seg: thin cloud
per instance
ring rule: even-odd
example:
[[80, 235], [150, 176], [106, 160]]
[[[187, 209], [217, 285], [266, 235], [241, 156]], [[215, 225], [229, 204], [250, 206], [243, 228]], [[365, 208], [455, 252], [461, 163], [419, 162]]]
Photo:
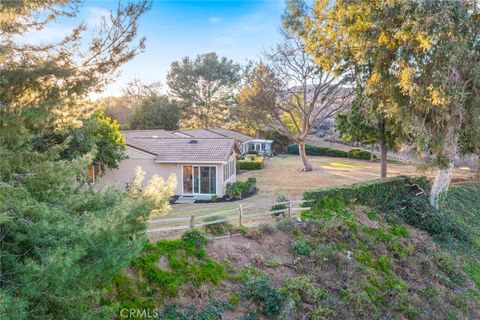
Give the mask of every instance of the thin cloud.
[[218, 24], [222, 22], [222, 19], [218, 17], [212, 16], [214, 17], [210, 17], [208, 20], [209, 23], [212, 24]]

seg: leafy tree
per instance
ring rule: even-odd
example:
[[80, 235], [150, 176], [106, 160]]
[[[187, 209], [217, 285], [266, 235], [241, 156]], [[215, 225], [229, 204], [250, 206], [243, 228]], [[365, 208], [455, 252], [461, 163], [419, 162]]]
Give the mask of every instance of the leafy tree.
[[[2, 3], [0, 25], [0, 171], [0, 241], [1, 251], [0, 314], [2, 319], [111, 319], [115, 307], [101, 305], [105, 288], [115, 274], [124, 268], [146, 240], [145, 234], [146, 222], [151, 211], [157, 204], [164, 208], [163, 203], [146, 191], [139, 196], [112, 188], [101, 190], [88, 189], [81, 177], [92, 160], [91, 154], [72, 160], [62, 159], [62, 154], [68, 146], [68, 140], [40, 151], [35, 144], [39, 138], [56, 134], [60, 135], [79, 127], [94, 107], [84, 101], [90, 92], [102, 90], [122, 64], [135, 56], [143, 47], [143, 40], [136, 42], [138, 18], [150, 7], [146, 2], [120, 5], [93, 34], [92, 42], [86, 45], [80, 41], [86, 28], [82, 25], [59, 43], [37, 45], [21, 43], [22, 35], [32, 30], [44, 30], [49, 23], [61, 17], [65, 19], [76, 15], [78, 2], [54, 1], [14, 1]], [[100, 129], [114, 135], [116, 131], [101, 122]], [[159, 188], [149, 187], [156, 195]]]
[[317, 125], [346, 107], [349, 101], [350, 91], [343, 86], [345, 79], [340, 76], [336, 77], [315, 65], [305, 50], [303, 41], [285, 33], [285, 41], [277, 46], [272, 52], [266, 55], [268, 65], [260, 64], [255, 67], [251, 82], [246, 84], [238, 95], [239, 103], [257, 113], [261, 111], [267, 113], [271, 126], [280, 130], [299, 146], [299, 151], [303, 164], [303, 171], [309, 171], [314, 170], [306, 155], [305, 142], [311, 128]]
[[171, 100], [166, 96], [162, 96], [152, 95], [141, 102], [139, 106], [129, 118], [129, 129], [158, 129], [173, 130], [178, 129], [178, 125], [180, 117], [180, 110], [177, 103]]
[[216, 53], [206, 53], [208, 54], [199, 55], [193, 60], [187, 57], [172, 63], [171, 68], [167, 76], [167, 83], [169, 87], [170, 94], [179, 100], [182, 111], [182, 125], [189, 128], [202, 127], [214, 127], [223, 125], [227, 120], [229, 116], [229, 106], [231, 106], [234, 100], [233, 90], [240, 80], [240, 66], [225, 57], [219, 58]]
[[332, 5], [326, 1], [316, 1], [314, 10], [310, 11], [300, 2], [290, 2], [286, 23], [305, 38], [309, 52], [313, 54], [317, 63], [339, 70], [350, 68], [354, 69], [364, 94], [385, 118], [389, 118], [411, 134], [419, 150], [429, 150], [436, 160], [431, 164], [439, 169], [431, 190], [430, 199], [431, 205], [438, 206], [440, 195], [447, 191], [451, 179], [455, 157], [458, 153], [479, 152], [479, 127], [480, 121], [477, 92], [479, 83], [478, 38], [480, 23], [477, 4], [471, 1], [363, 2], [337, 1]]
[[[393, 132], [386, 130], [396, 127], [391, 124], [386, 124], [384, 132], [380, 132], [377, 116], [367, 113], [369, 112], [363, 105], [364, 100], [360, 92], [357, 94], [352, 103], [351, 107], [347, 111], [337, 115], [335, 119], [335, 129], [339, 132], [342, 139], [347, 142], [357, 142], [363, 145], [368, 145], [372, 147], [371, 156], [372, 161], [374, 158], [373, 150], [375, 145], [379, 144], [382, 135], [387, 149], [395, 150], [400, 143], [403, 136], [402, 132]], [[386, 168], [382, 172], [386, 177]]]
[[69, 139], [67, 148], [62, 153], [62, 158], [70, 160], [84, 155], [95, 150], [95, 157], [92, 162], [100, 164], [103, 167], [114, 168], [118, 168], [118, 163], [126, 158], [124, 154], [125, 146], [125, 137], [120, 133], [118, 123], [105, 116], [103, 111], [99, 110], [90, 118], [83, 122], [83, 126], [74, 130], [66, 137]]
[[[261, 131], [266, 129], [266, 128], [270, 122], [269, 117], [269, 113], [263, 108], [252, 108], [248, 103], [244, 96], [244, 92], [240, 90], [236, 95], [235, 103], [231, 106], [230, 111], [231, 122], [228, 126], [232, 129], [240, 131], [252, 136], [259, 136]], [[258, 70], [253, 62], [249, 62], [243, 69], [240, 84], [240, 88], [244, 88], [253, 82], [257, 74]]]

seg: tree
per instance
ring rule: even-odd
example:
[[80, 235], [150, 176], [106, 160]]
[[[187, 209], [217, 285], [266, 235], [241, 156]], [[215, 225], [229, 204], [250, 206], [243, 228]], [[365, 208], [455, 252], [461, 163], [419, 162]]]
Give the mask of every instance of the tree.
[[123, 96], [126, 97], [132, 109], [134, 109], [140, 105], [144, 100], [153, 95], [159, 95], [160, 93], [161, 83], [157, 81], [150, 83], [144, 83], [139, 79], [134, 79], [133, 81], [129, 82], [123, 90]]
[[309, 171], [314, 170], [306, 155], [305, 142], [311, 128], [345, 108], [349, 104], [350, 90], [343, 86], [345, 79], [340, 76], [336, 77], [315, 65], [305, 50], [303, 42], [299, 39], [285, 33], [285, 42], [278, 44], [274, 50], [266, 55], [269, 65], [260, 64], [255, 68], [251, 83], [246, 85], [239, 94], [239, 100], [242, 105], [257, 111], [261, 110], [268, 113], [268, 117], [271, 121], [271, 126], [276, 127], [299, 145], [299, 151], [303, 164], [303, 171]]
[[92, 162], [100, 164], [101, 168], [107, 167], [110, 168], [117, 168], [119, 163], [126, 158], [124, 153], [125, 147], [125, 139], [119, 130], [119, 126], [117, 122], [105, 116], [102, 110], [99, 110], [90, 118], [84, 121], [82, 127], [73, 130], [66, 138], [69, 139], [67, 148], [62, 153], [62, 158], [70, 160], [80, 157], [95, 150], [95, 157]]
[[[269, 119], [269, 113], [264, 108], [256, 109], [251, 107], [248, 103], [248, 99], [245, 99], [241, 90], [236, 96], [235, 103], [231, 106], [230, 113], [231, 122], [229, 125], [232, 129], [246, 133], [248, 135], [259, 136], [261, 130], [265, 130], [268, 125], [271, 121]], [[240, 84], [240, 88], [243, 88], [254, 81], [254, 78], [258, 69], [253, 67], [255, 66], [253, 62], [249, 62], [245, 67], [243, 67], [241, 80]]]
[[[372, 43], [365, 40], [369, 35], [365, 31], [366, 26], [375, 25], [378, 13], [373, 9], [374, 5], [368, 2], [351, 3], [344, 1], [338, 1], [331, 5], [325, 1], [316, 1], [313, 8], [308, 8], [303, 1], [289, 1], [287, 11], [284, 17], [284, 23], [286, 27], [292, 30], [305, 40], [307, 50], [318, 65], [335, 73], [347, 71], [351, 73], [357, 94], [361, 99], [362, 103], [358, 110], [367, 120], [376, 132], [380, 151], [380, 176], [384, 179], [387, 175], [387, 138], [388, 132], [398, 132], [397, 120], [390, 121], [386, 109], [401, 102], [399, 90], [396, 85], [397, 80], [388, 73], [395, 55], [395, 51], [376, 43]], [[380, 74], [382, 81], [378, 81]]]
[[172, 101], [166, 96], [162, 96], [152, 95], [141, 102], [139, 106], [129, 118], [129, 129], [157, 129], [174, 130], [178, 129], [178, 124], [180, 117], [180, 110], [176, 102]]
[[378, 110], [411, 133], [418, 148], [430, 150], [435, 159], [432, 165], [439, 169], [430, 194], [430, 203], [438, 208], [440, 196], [447, 191], [451, 179], [455, 157], [459, 152], [478, 152], [480, 141], [478, 131], [480, 120], [478, 109], [479, 68], [478, 63], [478, 37], [480, 25], [477, 4], [471, 1], [361, 2], [337, 1], [332, 5], [324, 1], [317, 1], [314, 10], [309, 12], [301, 2], [291, 2], [287, 24], [301, 34], [307, 43], [308, 50], [314, 55], [317, 62], [335, 68], [360, 68], [361, 82], [364, 95], [378, 101]]
[[[91, 91], [99, 91], [108, 83], [121, 65], [135, 56], [143, 47], [143, 40], [136, 41], [138, 19], [150, 6], [145, 2], [122, 5], [106, 19], [89, 44], [81, 42], [86, 27], [82, 25], [60, 42], [40, 45], [21, 43], [22, 35], [34, 29], [43, 31], [50, 22], [59, 18], [66, 19], [77, 14], [77, 2], [55, 1], [14, 1], [2, 3], [0, 25], [0, 171], [0, 237], [1, 253], [0, 312], [2, 319], [76, 319], [80, 318], [111, 319], [113, 307], [101, 305], [106, 285], [110, 283], [113, 276], [127, 266], [131, 258], [141, 250], [145, 237], [146, 222], [156, 203], [163, 206], [161, 201], [154, 200], [146, 193], [139, 197], [114, 188], [99, 190], [87, 188], [82, 177], [93, 158], [91, 154], [71, 160], [62, 159], [62, 153], [68, 146], [68, 139], [43, 150], [36, 149], [35, 142], [42, 137], [69, 132], [74, 128], [79, 128], [95, 107], [85, 101]], [[149, 190], [159, 190], [149, 186]]]
[[[371, 146], [371, 160], [374, 161], [374, 155], [373, 151], [375, 145], [380, 145], [381, 150], [380, 137], [383, 136], [386, 147], [389, 150], [395, 150], [399, 144], [403, 141], [403, 133], [400, 131], [392, 132], [387, 130], [396, 127], [392, 124], [388, 123], [384, 126], [384, 133], [380, 132], [378, 124], [379, 120], [375, 114], [369, 114], [368, 109], [363, 106], [364, 99], [361, 92], [357, 92], [350, 107], [347, 111], [337, 115], [335, 119], [335, 129], [339, 132], [342, 139], [347, 142], [356, 142], [365, 145]], [[381, 171], [381, 176], [382, 178], [386, 177], [386, 159], [382, 159], [387, 155], [383, 155], [381, 160], [385, 160], [385, 169]]]
[[219, 58], [216, 53], [206, 53], [208, 54], [199, 55], [193, 60], [187, 57], [184, 58], [180, 61], [173, 62], [167, 77], [167, 83], [169, 87], [169, 91], [172, 96], [178, 99], [182, 110], [182, 125], [189, 128], [202, 127], [214, 127], [223, 125], [227, 120], [229, 116], [229, 106], [234, 102], [234, 90], [239, 81], [240, 66], [225, 57]]

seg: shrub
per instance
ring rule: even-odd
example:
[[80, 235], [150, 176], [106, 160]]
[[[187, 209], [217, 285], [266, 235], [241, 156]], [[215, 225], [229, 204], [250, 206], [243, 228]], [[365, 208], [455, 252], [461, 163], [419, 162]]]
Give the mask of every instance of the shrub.
[[[370, 160], [371, 158], [371, 153], [367, 151], [361, 150], [362, 149], [354, 148], [356, 149], [351, 149], [348, 153], [349, 158], [357, 159]], [[374, 155], [374, 159], [378, 158], [376, 157], [378, 156]]]
[[258, 278], [245, 282], [241, 290], [241, 295], [243, 299], [250, 299], [254, 301], [260, 305], [260, 312], [268, 318], [275, 318], [275, 315], [278, 314], [281, 309], [283, 301], [285, 300], [284, 294], [277, 288], [272, 284], [271, 280], [265, 277], [258, 277]]
[[241, 170], [258, 170], [263, 168], [264, 166], [264, 158], [259, 156], [254, 156], [256, 157], [252, 157], [251, 160], [239, 160], [238, 163], [239, 164], [238, 168]]
[[318, 288], [314, 285], [315, 281], [306, 276], [298, 276], [300, 277], [286, 279], [284, 284], [290, 295], [294, 296], [294, 300], [299, 300], [298, 294], [302, 296], [307, 302], [312, 303], [317, 303], [322, 299], [327, 297], [328, 293], [321, 289]]
[[[276, 204], [271, 207], [271, 211], [284, 210], [285, 210], [289, 207], [285, 204]], [[285, 195], [279, 194], [276, 197], [276, 198], [275, 202], [279, 203], [283, 202], [288, 201], [288, 199]], [[272, 213], [273, 216], [277, 217], [281, 214], [283, 215], [286, 213], [284, 212], [279, 212], [275, 213]]]
[[192, 245], [197, 249], [203, 248], [207, 242], [208, 241], [204, 233], [201, 231], [197, 229], [191, 229], [187, 231], [182, 235], [182, 240], [187, 243]]
[[[322, 156], [339, 157], [348, 158], [348, 152], [336, 149], [334, 149], [326, 147], [320, 147], [314, 146], [307, 144], [305, 148], [306, 148], [306, 153], [307, 155], [318, 156]], [[299, 149], [297, 144], [291, 144], [287, 146], [287, 153], [290, 154], [294, 154], [298, 155], [299, 153]]]
[[[331, 148], [327, 147], [320, 147], [307, 144], [305, 147], [307, 155], [316, 156], [325, 156], [346, 158], [359, 159], [370, 160], [371, 156], [370, 152], [366, 151], [356, 148], [349, 151], [345, 151]], [[291, 144], [287, 146], [287, 153], [292, 154], [299, 155], [299, 149], [297, 144]], [[375, 160], [378, 157], [374, 156]]]
[[323, 201], [325, 197], [338, 198], [342, 198], [349, 202], [355, 202], [359, 204], [369, 206], [381, 210], [393, 210], [401, 207], [405, 207], [405, 199], [414, 198], [426, 198], [426, 196], [418, 192], [423, 190], [428, 193], [430, 186], [428, 179], [424, 177], [411, 177], [401, 176], [392, 178], [372, 181], [365, 183], [360, 183], [347, 186], [325, 188], [304, 192], [304, 199], [314, 203], [316, 205]]
[[299, 255], [302, 255], [309, 256], [312, 250], [311, 246], [309, 244], [302, 240], [297, 240], [293, 242], [291, 246], [291, 250], [295, 253]]
[[228, 183], [226, 189], [226, 194], [227, 198], [236, 200], [240, 200], [252, 194], [256, 191], [256, 178], [254, 177], [250, 177], [245, 181], [239, 181], [232, 183]]

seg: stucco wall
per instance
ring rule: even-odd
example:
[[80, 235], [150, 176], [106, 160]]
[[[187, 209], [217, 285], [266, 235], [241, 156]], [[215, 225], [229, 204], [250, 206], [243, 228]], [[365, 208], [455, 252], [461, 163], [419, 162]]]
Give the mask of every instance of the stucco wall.
[[[145, 173], [144, 184], [148, 183], [152, 176], [157, 174], [166, 179], [173, 173], [177, 178], [177, 186], [175, 190], [175, 195], [182, 195], [183, 187], [182, 175], [183, 171], [183, 164], [177, 164], [155, 163], [154, 160], [155, 157], [127, 146], [125, 152], [129, 158], [121, 162], [118, 169], [106, 169], [105, 174], [99, 178], [99, 185], [107, 185], [114, 184], [123, 189], [131, 180], [135, 172], [136, 167], [140, 166]], [[226, 183], [235, 181], [236, 176], [234, 175], [224, 183], [223, 178], [223, 164], [199, 164], [193, 163], [190, 165], [196, 165], [215, 166], [217, 171], [217, 196], [222, 197], [225, 193]]]
[[173, 164], [156, 164], [154, 161], [154, 156], [152, 156], [134, 149], [127, 146], [125, 152], [128, 158], [120, 163], [118, 169], [106, 169], [105, 174], [99, 180], [99, 185], [107, 185], [114, 184], [122, 188], [126, 188], [127, 185], [131, 180], [135, 172], [137, 166], [140, 166], [145, 173], [145, 178], [143, 182], [145, 185], [151, 179], [153, 175], [157, 174], [166, 179], [173, 173], [177, 176], [177, 186], [175, 190], [175, 194], [181, 194], [181, 172], [182, 168], [181, 165]]

